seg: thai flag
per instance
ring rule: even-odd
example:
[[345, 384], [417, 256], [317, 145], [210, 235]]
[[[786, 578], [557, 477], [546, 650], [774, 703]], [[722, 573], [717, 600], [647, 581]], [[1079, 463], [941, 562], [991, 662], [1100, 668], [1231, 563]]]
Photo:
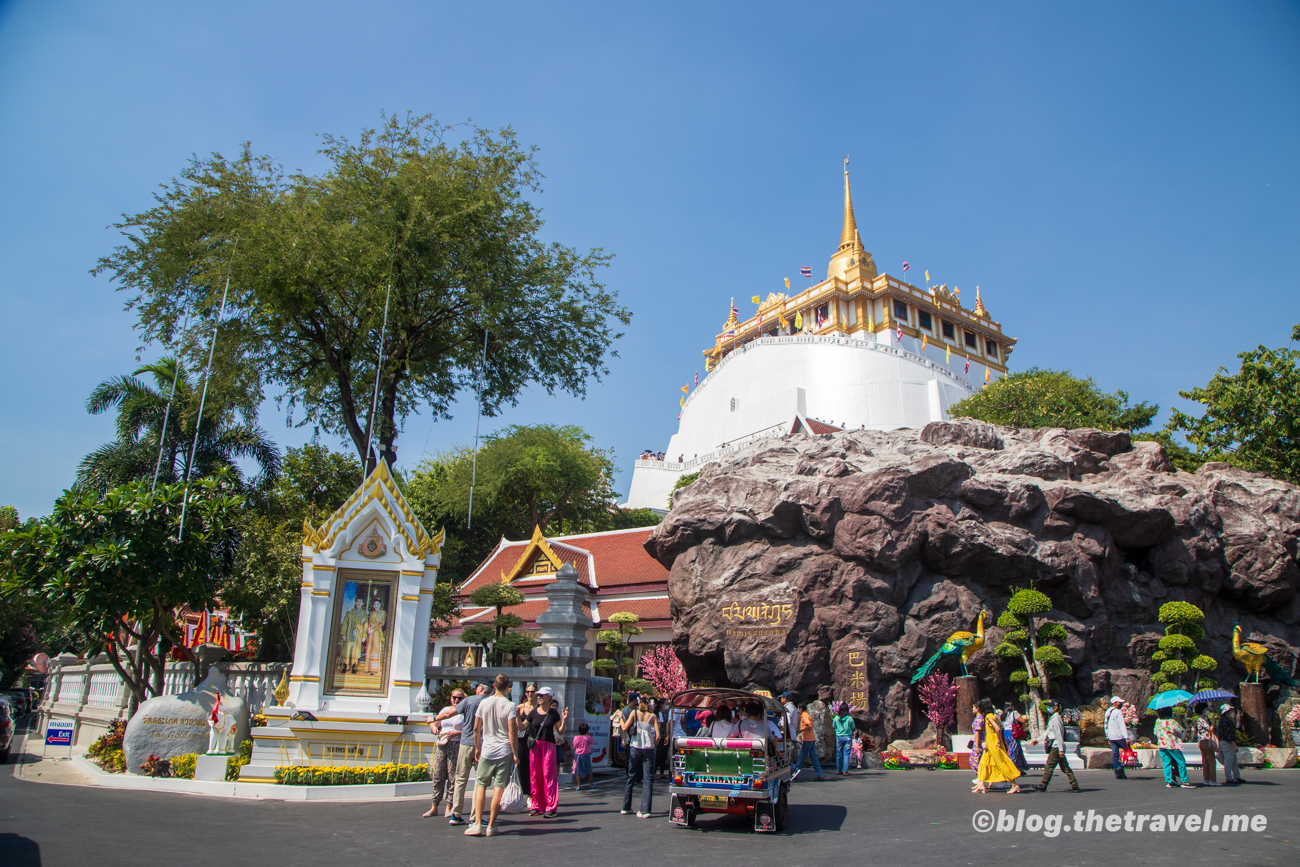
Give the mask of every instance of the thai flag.
[[964, 375], [969, 373], [970, 367], [970, 362], [968, 358], [965, 363], [964, 371]]
[[901, 344], [901, 341], [903, 337], [903, 333], [900, 325], [898, 325], [896, 332], [897, 341]]
[[811, 267], [807, 266], [801, 266], [800, 271], [801, 275], [806, 278], [812, 278], [812, 271]]
[[699, 380], [698, 374], [698, 370], [696, 370], [695, 373], [695, 385], [698, 386]]
[[910, 264], [906, 261], [905, 260], [902, 264], [903, 271], [905, 272], [910, 269]]

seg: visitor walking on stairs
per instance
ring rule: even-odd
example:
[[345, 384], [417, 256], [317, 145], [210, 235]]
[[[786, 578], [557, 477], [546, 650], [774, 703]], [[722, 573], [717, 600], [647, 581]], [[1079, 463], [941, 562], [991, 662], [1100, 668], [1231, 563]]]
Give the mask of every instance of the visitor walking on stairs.
[[556, 706], [552, 691], [549, 687], [543, 687], [536, 692], [538, 704], [527, 716], [527, 739], [530, 746], [529, 764], [531, 771], [532, 808], [529, 814], [552, 818], [557, 815], [559, 775], [557, 736], [563, 734], [570, 711], [566, 708], [561, 712]]
[[637, 818], [650, 818], [652, 809], [655, 754], [656, 746], [661, 736], [658, 718], [654, 713], [649, 698], [642, 696], [636, 709], [626, 709], [621, 729], [630, 746], [624, 796], [621, 814], [626, 815], [631, 812], [632, 795], [633, 789], [638, 782], [642, 786], [640, 807]]

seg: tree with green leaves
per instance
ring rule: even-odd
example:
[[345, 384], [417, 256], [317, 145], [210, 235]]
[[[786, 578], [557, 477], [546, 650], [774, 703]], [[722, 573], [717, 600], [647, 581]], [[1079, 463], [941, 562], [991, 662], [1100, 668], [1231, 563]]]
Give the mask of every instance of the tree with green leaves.
[[[129, 691], [131, 712], [145, 697], [162, 693], [165, 661], [172, 647], [178, 647], [193, 660], [177, 624], [181, 606], [200, 611], [212, 605], [221, 580], [233, 565], [237, 543], [237, 518], [244, 501], [231, 474], [224, 472], [189, 484], [161, 484], [151, 493], [149, 481], [135, 482], [100, 494], [85, 490], [69, 490], [56, 501], [52, 514], [44, 520], [31, 521], [0, 537], [4, 593], [22, 595], [58, 612], [64, 624], [86, 636], [92, 651], [104, 650]], [[179, 532], [182, 504], [187, 499], [184, 533]]]
[[[364, 130], [356, 142], [324, 134], [320, 152], [328, 166], [322, 174], [287, 173], [272, 159], [245, 148], [238, 157], [195, 158], [156, 195], [156, 206], [118, 223], [126, 241], [98, 263], [95, 273], [108, 273], [128, 294], [145, 341], [159, 341], [194, 358], [206, 351], [206, 338], [218, 316], [227, 279], [229, 291], [219, 346], [222, 362], [241, 371], [250, 393], [273, 386], [302, 421], [351, 441], [364, 463], [371, 440], [391, 465], [403, 420], [420, 407], [445, 419], [461, 391], [473, 390], [485, 414], [492, 416], [530, 387], [583, 395], [588, 381], [606, 374], [606, 357], [631, 315], [595, 277], [609, 256], [542, 241], [540, 208], [532, 201], [542, 178], [533, 149], [519, 147], [513, 131], [444, 126], [425, 116], [386, 116], [380, 130]], [[370, 412], [377, 372], [378, 408]]]
[[1207, 637], [1203, 626], [1205, 615], [1199, 607], [1183, 601], [1163, 603], [1158, 612], [1159, 621], [1166, 624], [1166, 634], [1158, 641], [1158, 649], [1151, 655], [1152, 663], [1159, 668], [1150, 677], [1157, 693], [1175, 689], [1185, 689], [1192, 692], [1218, 687], [1212, 675], [1219, 665], [1215, 658], [1199, 652], [1196, 642]]
[[[255, 425], [255, 410], [237, 411], [210, 394], [201, 401], [202, 378], [190, 374], [178, 360], [169, 357], [138, 368], [133, 375], [112, 377], [94, 388], [85, 406], [92, 415], [114, 410], [116, 439], [89, 453], [78, 468], [78, 484], [99, 492], [137, 480], [152, 480], [156, 469], [159, 482], [183, 481], [188, 471], [192, 477], [207, 476], [223, 469], [240, 478], [239, 460], [251, 460], [262, 471], [254, 483], [272, 481], [280, 469], [281, 454], [266, 432]], [[203, 402], [203, 415], [199, 417], [199, 403]]]
[[1108, 430], [1134, 431], [1147, 427], [1159, 410], [1159, 406], [1143, 402], [1130, 406], [1128, 393], [1122, 390], [1106, 394], [1091, 377], [1080, 379], [1069, 372], [1032, 368], [1026, 371], [1008, 374], [951, 407], [948, 414], [952, 417], [967, 417], [999, 425], [1021, 428], [1059, 427], [1068, 429], [1086, 427]]
[[[1178, 392], [1181, 397], [1201, 405], [1205, 410], [1198, 419], [1174, 408], [1163, 434], [1183, 436], [1192, 447], [1180, 468], [1193, 470], [1204, 461], [1220, 461], [1293, 483], [1300, 483], [1300, 350], [1286, 348], [1270, 349], [1260, 344], [1255, 350], [1240, 353], [1241, 367], [1235, 374], [1222, 367], [1205, 387]], [[1300, 341], [1300, 324], [1292, 330], [1292, 341]]]
[[490, 643], [496, 664], [500, 666], [507, 655], [516, 658], [529, 652], [540, 643], [521, 634], [509, 632], [523, 624], [523, 619], [517, 615], [504, 612], [506, 608], [524, 603], [524, 596], [521, 591], [503, 582], [483, 585], [472, 591], [469, 598], [473, 606], [496, 609], [496, 616], [491, 623], [492, 634], [490, 642], [483, 642], [479, 645], [486, 648]]
[[[594, 447], [588, 434], [577, 426], [512, 426], [488, 436], [479, 452], [476, 470], [471, 449], [462, 446], [422, 462], [404, 488], [413, 509], [425, 525], [457, 528], [448, 535], [442, 569], [459, 578], [467, 577], [495, 547], [500, 538], [527, 539], [536, 526], [547, 536], [656, 525], [661, 518], [650, 510], [624, 510], [613, 504], [617, 494], [610, 489], [614, 468], [612, 452]], [[472, 527], [466, 529], [471, 479], [474, 483]]]
[[601, 630], [597, 634], [597, 642], [604, 644], [607, 651], [614, 655], [614, 659], [596, 659], [593, 663], [593, 668], [612, 677], [614, 681], [613, 688], [615, 692], [621, 692], [621, 685], [624, 672], [624, 659], [633, 649], [630, 639], [643, 633], [643, 629], [637, 625], [639, 617], [631, 612], [615, 612], [607, 620], [618, 628]]
[[996, 656], [1015, 663], [1008, 679], [1022, 691], [1017, 698], [1028, 706], [1032, 730], [1036, 737], [1044, 725], [1043, 704], [1053, 691], [1059, 688], [1051, 678], [1069, 676], [1074, 671], [1065, 658], [1061, 647], [1069, 637], [1064, 626], [1043, 616], [1053, 608], [1050, 597], [1036, 589], [1028, 588], [1015, 591], [1010, 598], [1007, 608], [998, 618], [997, 625], [1006, 630], [1001, 643], [994, 650]]
[[695, 482], [700, 477], [700, 471], [690, 472], [682, 475], [677, 479], [669, 496], [667, 504], [667, 508], [671, 510], [674, 504], [675, 495], [677, 491]]

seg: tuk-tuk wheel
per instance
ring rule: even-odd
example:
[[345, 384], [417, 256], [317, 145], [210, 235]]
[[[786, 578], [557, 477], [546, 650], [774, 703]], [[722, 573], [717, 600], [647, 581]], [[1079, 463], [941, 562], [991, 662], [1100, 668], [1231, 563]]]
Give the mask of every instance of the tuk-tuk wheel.
[[788, 815], [788, 808], [787, 787], [782, 786], [781, 790], [775, 811], [775, 832], [780, 833], [785, 831]]

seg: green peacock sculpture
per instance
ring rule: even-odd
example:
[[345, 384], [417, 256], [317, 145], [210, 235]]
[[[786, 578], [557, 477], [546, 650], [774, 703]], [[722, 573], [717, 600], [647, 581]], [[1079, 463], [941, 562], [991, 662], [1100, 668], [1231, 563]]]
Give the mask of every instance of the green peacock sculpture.
[[911, 684], [916, 684], [930, 673], [944, 656], [960, 653], [960, 662], [962, 675], [968, 675], [967, 664], [974, 654], [984, 647], [985, 639], [984, 627], [986, 612], [981, 611], [978, 616], [975, 633], [962, 630], [952, 633], [936, 653], [922, 664], [911, 679]]

